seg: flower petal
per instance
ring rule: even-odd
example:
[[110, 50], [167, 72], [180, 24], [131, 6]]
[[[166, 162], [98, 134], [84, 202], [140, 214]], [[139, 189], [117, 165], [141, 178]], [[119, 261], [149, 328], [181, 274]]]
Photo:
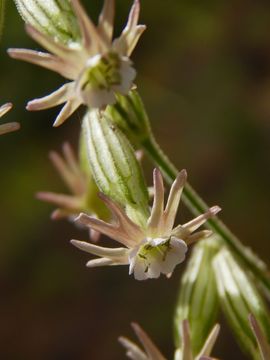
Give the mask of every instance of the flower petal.
[[161, 173], [158, 169], [154, 169], [153, 175], [154, 189], [154, 199], [150, 217], [149, 216], [148, 223], [148, 228], [150, 232], [151, 235], [155, 236], [159, 231], [159, 224], [160, 224], [164, 209], [164, 188], [163, 179]]
[[3, 105], [0, 107], [0, 117], [4, 116], [7, 112], [11, 110], [12, 106], [13, 106], [12, 103], [7, 103]]
[[196, 360], [200, 360], [203, 356], [210, 356], [215, 343], [219, 333], [220, 329], [220, 325], [218, 324], [216, 324], [210, 333], [202, 349], [198, 355], [197, 354]]
[[8, 123], [1, 125], [0, 126], [0, 135], [1, 135], [11, 132], [18, 130], [20, 128], [20, 124], [16, 122], [10, 122], [12, 123]]
[[81, 207], [81, 200], [74, 196], [49, 192], [38, 192], [36, 195], [37, 199], [47, 202], [55, 204], [58, 206], [72, 210], [78, 209], [76, 210], [80, 211]]
[[181, 323], [182, 333], [182, 349], [183, 347], [182, 354], [182, 360], [193, 360], [193, 357], [191, 347], [190, 330], [188, 320], [183, 320], [182, 325]]
[[87, 51], [89, 55], [93, 55], [108, 50], [103, 40], [99, 34], [96, 27], [86, 13], [81, 4], [79, 0], [71, 0], [71, 3], [76, 14], [80, 29], [84, 47]]
[[55, 106], [59, 105], [65, 102], [71, 97], [73, 89], [74, 83], [75, 82], [69, 82], [58, 89], [52, 93], [44, 97], [35, 99], [29, 102], [28, 103], [26, 108], [30, 111], [34, 111], [41, 110], [54, 107]]
[[182, 228], [189, 234], [190, 234], [196, 230], [201, 226], [210, 218], [216, 215], [222, 209], [218, 206], [213, 206], [205, 213], [200, 215], [186, 224], [182, 225]]
[[113, 35], [113, 26], [115, 10], [115, 0], [105, 0], [104, 3], [102, 11], [99, 17], [98, 31], [100, 35], [101, 35], [108, 45], [108, 47], [111, 43]]
[[138, 324], [134, 323], [132, 323], [132, 327], [140, 341], [143, 345], [149, 358], [149, 359], [158, 360], [166, 360], [152, 341], [149, 337]]
[[123, 258], [115, 259], [104, 258], [94, 259], [87, 262], [86, 266], [89, 268], [105, 266], [112, 266], [127, 265], [128, 263], [127, 259], [124, 256]]
[[54, 127], [57, 127], [63, 124], [78, 108], [81, 104], [81, 100], [78, 98], [74, 97], [67, 101], [65, 105], [60, 112], [55, 121], [53, 124]]
[[59, 57], [63, 60], [68, 63], [74, 63], [74, 59], [76, 65], [76, 62], [79, 66], [79, 61], [80, 59], [78, 55], [79, 53], [78, 51], [70, 49], [69, 47], [63, 45], [58, 42], [55, 42], [53, 38], [44, 34], [40, 32], [29, 24], [26, 24], [26, 31], [30, 37], [32, 37], [35, 41], [41, 45], [48, 51]]
[[79, 70], [59, 57], [54, 55], [42, 52], [32, 50], [24, 49], [15, 49], [12, 48], [7, 50], [10, 57], [16, 59], [21, 60], [40, 66], [58, 73], [68, 79], [73, 80], [77, 78]]
[[164, 220], [163, 227], [164, 225], [164, 230], [168, 232], [171, 232], [175, 219], [179, 204], [182, 192], [186, 181], [187, 175], [186, 170], [182, 170], [177, 176], [171, 187], [169, 195], [164, 213]]
[[127, 252], [127, 248], [110, 248], [98, 246], [91, 243], [73, 239], [69, 242], [73, 245], [81, 250], [94, 255], [101, 257], [105, 257], [111, 259], [115, 259], [123, 257], [126, 257]]
[[134, 3], [130, 11], [130, 12], [127, 24], [120, 37], [113, 42], [113, 48], [119, 53], [123, 55], [130, 56], [134, 49], [141, 35], [146, 28], [144, 25], [137, 25], [139, 17], [140, 9], [140, 4], [139, 0], [134, 0]]
[[128, 357], [133, 360], [149, 360], [144, 352], [134, 343], [128, 339], [124, 337], [120, 337], [119, 340], [123, 347], [125, 347], [127, 351], [126, 353], [127, 357]]

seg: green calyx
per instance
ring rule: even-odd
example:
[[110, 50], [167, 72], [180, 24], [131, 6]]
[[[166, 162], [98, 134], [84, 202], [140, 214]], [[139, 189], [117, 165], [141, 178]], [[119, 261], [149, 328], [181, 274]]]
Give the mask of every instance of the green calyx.
[[109, 116], [103, 112], [97, 110], [93, 110], [87, 112], [83, 120], [83, 126], [87, 147], [88, 158], [93, 176], [101, 192], [108, 196], [125, 208], [128, 215], [131, 219], [139, 225], [145, 227], [149, 216], [148, 199], [148, 191], [143, 177], [141, 168], [135, 156], [135, 152], [127, 139], [124, 135], [112, 122]]
[[53, 38], [60, 43], [67, 45], [76, 43], [80, 43], [80, 32], [76, 17], [69, 0], [14, 0], [17, 7], [18, 11], [25, 22], [41, 32]]
[[137, 91], [132, 89], [126, 96], [120, 95], [116, 95], [117, 102], [113, 105], [107, 107], [106, 111], [111, 117], [113, 121], [125, 134], [132, 143], [136, 146], [140, 145], [145, 140], [152, 137], [152, 134], [148, 117], [146, 112], [142, 101]]
[[186, 269], [182, 277], [179, 296], [177, 302], [174, 320], [175, 338], [176, 348], [182, 348], [182, 340], [181, 325], [183, 320], [188, 320], [190, 327], [191, 347], [194, 357], [199, 353], [216, 321], [218, 308], [218, 297], [215, 279], [211, 263], [220, 246], [219, 242], [215, 236], [199, 242], [193, 250]]
[[230, 325], [235, 334], [236, 338], [241, 346], [252, 359], [261, 359], [260, 355], [254, 334], [252, 332], [248, 318], [251, 313], [254, 316], [262, 330], [267, 341], [270, 342], [270, 317], [265, 304], [248, 272], [237, 262], [231, 252], [224, 248], [223, 248], [214, 259], [213, 264], [215, 274], [219, 297], [222, 307]]

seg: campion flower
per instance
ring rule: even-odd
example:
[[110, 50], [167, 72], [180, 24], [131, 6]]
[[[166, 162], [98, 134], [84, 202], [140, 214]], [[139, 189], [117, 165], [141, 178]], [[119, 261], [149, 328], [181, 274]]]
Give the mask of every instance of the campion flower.
[[184, 261], [186, 252], [189, 244], [208, 236], [212, 232], [205, 230], [193, 234], [206, 220], [219, 212], [220, 208], [217, 206], [212, 207], [205, 213], [185, 224], [173, 227], [181, 195], [186, 179], [186, 171], [182, 170], [178, 175], [171, 187], [165, 210], [164, 207], [164, 188], [162, 176], [159, 170], [154, 169], [154, 198], [150, 216], [143, 227], [134, 223], [126, 214], [123, 208], [102, 193], [101, 197], [111, 212], [116, 221], [115, 223], [107, 223], [82, 213], [76, 221], [85, 225], [110, 237], [126, 247], [114, 248], [101, 247], [86, 242], [75, 240], [71, 240], [72, 244], [84, 251], [100, 257], [101, 258], [90, 260], [87, 264], [88, 267], [93, 267], [107, 265], [129, 265], [129, 273], [134, 275], [137, 280], [144, 280], [148, 278], [158, 278], [161, 273], [170, 276], [176, 265]]
[[[8, 123], [1, 125], [0, 126], [0, 135], [4, 134], [18, 130], [20, 126], [19, 123], [13, 122], [9, 123]], [[4, 116], [12, 107], [12, 104], [10, 103], [6, 103], [0, 107], [0, 117]]]
[[54, 126], [59, 126], [82, 104], [95, 108], [102, 108], [115, 102], [115, 93], [126, 95], [133, 85], [136, 73], [129, 58], [145, 28], [145, 25], [138, 25], [140, 6], [139, 0], [135, 0], [130, 12], [127, 24], [120, 36], [112, 41], [115, 0], [105, 0], [103, 9], [100, 15], [98, 25], [95, 26], [84, 10], [79, 0], [70, 0], [76, 16], [80, 30], [81, 41], [65, 45], [58, 42], [54, 39], [28, 24], [26, 26], [26, 30], [31, 37], [51, 53], [47, 53], [24, 49], [9, 49], [8, 51], [11, 57], [29, 62], [49, 69], [58, 73], [71, 81], [61, 87], [50, 95], [31, 101], [27, 104], [27, 109], [31, 111], [49, 108], [66, 103], [54, 122]]
[[[51, 203], [57, 206], [58, 208], [52, 212], [51, 219], [56, 220], [63, 218], [69, 218], [73, 220], [79, 213], [83, 211], [96, 217], [100, 217], [104, 219], [108, 219], [108, 212], [103, 203], [98, 196], [98, 189], [90, 173], [87, 174], [82, 167], [73, 150], [69, 143], [64, 143], [62, 148], [63, 152], [63, 156], [54, 151], [50, 152], [50, 159], [67, 187], [68, 187], [71, 193], [70, 195], [51, 192], [41, 192], [37, 193], [37, 199]], [[93, 230], [90, 234], [93, 241], [99, 240], [99, 233]]]
[[[127, 351], [126, 354], [130, 359], [135, 360], [166, 360], [164, 356], [160, 352], [156, 346], [148, 336], [138, 324], [134, 323], [132, 325], [133, 329], [143, 346], [144, 351], [134, 343], [128, 339], [124, 337], [119, 338], [120, 343], [125, 347]], [[179, 349], [176, 351], [175, 360], [209, 360], [214, 358], [209, 357], [211, 353], [216, 340], [219, 333], [220, 327], [218, 324], [215, 325], [208, 337], [205, 343], [200, 352], [197, 356], [193, 356], [191, 347], [189, 325], [187, 320], [184, 320], [181, 325], [182, 331], [182, 342], [183, 344], [181, 352]]]

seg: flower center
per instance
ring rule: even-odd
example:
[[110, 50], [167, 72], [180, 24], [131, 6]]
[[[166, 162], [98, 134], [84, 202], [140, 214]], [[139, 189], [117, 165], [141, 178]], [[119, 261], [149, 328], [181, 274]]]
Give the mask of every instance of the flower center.
[[102, 90], [109, 90], [112, 86], [119, 85], [122, 79], [120, 72], [121, 61], [117, 53], [111, 52], [105, 55], [97, 55], [90, 59], [88, 63], [88, 67], [84, 74], [84, 81], [81, 87], [82, 90], [84, 90], [88, 87], [98, 88]]

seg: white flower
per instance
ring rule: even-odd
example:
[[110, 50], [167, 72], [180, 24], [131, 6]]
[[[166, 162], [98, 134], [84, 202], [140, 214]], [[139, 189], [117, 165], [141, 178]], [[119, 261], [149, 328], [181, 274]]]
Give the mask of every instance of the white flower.
[[[156, 346], [148, 336], [138, 324], [134, 323], [132, 325], [134, 331], [142, 344], [144, 348], [144, 351], [140, 349], [137, 345], [128, 339], [124, 337], [119, 338], [120, 343], [125, 347], [127, 351], [126, 354], [130, 359], [135, 360], [166, 360], [164, 356], [160, 352]], [[215, 343], [220, 329], [220, 325], [216, 324], [210, 333], [203, 347], [200, 352], [197, 356], [193, 356], [191, 347], [190, 336], [189, 324], [187, 320], [184, 320], [181, 325], [182, 331], [182, 350], [178, 349], [175, 355], [175, 360], [214, 360], [213, 358], [209, 357]]]
[[[8, 123], [1, 125], [0, 126], [0, 135], [15, 131], [19, 129], [20, 127], [19, 123], [13, 122], [9, 123]], [[4, 116], [12, 107], [12, 104], [10, 103], [6, 103], [0, 107], [0, 117]]]
[[8, 51], [11, 57], [39, 65], [58, 73], [71, 81], [61, 87], [50, 95], [28, 102], [27, 110], [40, 110], [56, 106], [60, 104], [65, 104], [55, 121], [53, 126], [59, 126], [82, 104], [96, 108], [101, 108], [116, 101], [114, 93], [125, 94], [132, 88], [136, 73], [129, 58], [145, 28], [143, 25], [138, 25], [140, 6], [139, 0], [135, 0], [130, 12], [127, 24], [120, 36], [113, 41], [114, 0], [105, 0], [103, 8], [99, 18], [99, 22], [96, 27], [86, 13], [78, 0], [70, 0], [76, 15], [81, 34], [81, 42], [72, 43], [65, 45], [58, 42], [53, 38], [39, 31], [30, 25], [26, 25], [26, 29], [29, 35], [51, 53], [45, 53], [37, 51], [24, 49], [9, 49]]
[[85, 225], [110, 237], [126, 247], [114, 248], [101, 247], [89, 243], [76, 240], [71, 240], [72, 244], [82, 250], [98, 256], [100, 258], [88, 261], [87, 266], [90, 267], [109, 265], [129, 265], [129, 273], [134, 275], [137, 280], [143, 280], [149, 278], [158, 278], [161, 273], [169, 276], [173, 271], [176, 265], [184, 261], [187, 250], [189, 244], [200, 239], [207, 237], [212, 232], [205, 230], [193, 234], [208, 218], [213, 216], [221, 210], [217, 205], [211, 208], [205, 213], [185, 224], [173, 227], [181, 195], [186, 179], [186, 170], [180, 172], [172, 185], [165, 209], [164, 208], [164, 189], [163, 180], [160, 171], [156, 169], [154, 171], [154, 199], [150, 216], [145, 226], [139, 226], [129, 219], [124, 210], [120, 206], [101, 193], [101, 197], [111, 211], [116, 222], [111, 224], [83, 214], [78, 217], [77, 222]]
[[[92, 176], [89, 172], [84, 171], [82, 164], [76, 156], [70, 144], [66, 142], [62, 146], [63, 156], [54, 151], [50, 151], [50, 159], [67, 187], [70, 190], [71, 194], [65, 194], [50, 192], [37, 192], [37, 199], [54, 204], [59, 207], [52, 212], [51, 219], [56, 220], [66, 218], [73, 220], [82, 211], [93, 216], [108, 220], [109, 218], [108, 211], [98, 196], [98, 189]], [[99, 232], [91, 231], [90, 233], [92, 241], [97, 241], [99, 238]]]

